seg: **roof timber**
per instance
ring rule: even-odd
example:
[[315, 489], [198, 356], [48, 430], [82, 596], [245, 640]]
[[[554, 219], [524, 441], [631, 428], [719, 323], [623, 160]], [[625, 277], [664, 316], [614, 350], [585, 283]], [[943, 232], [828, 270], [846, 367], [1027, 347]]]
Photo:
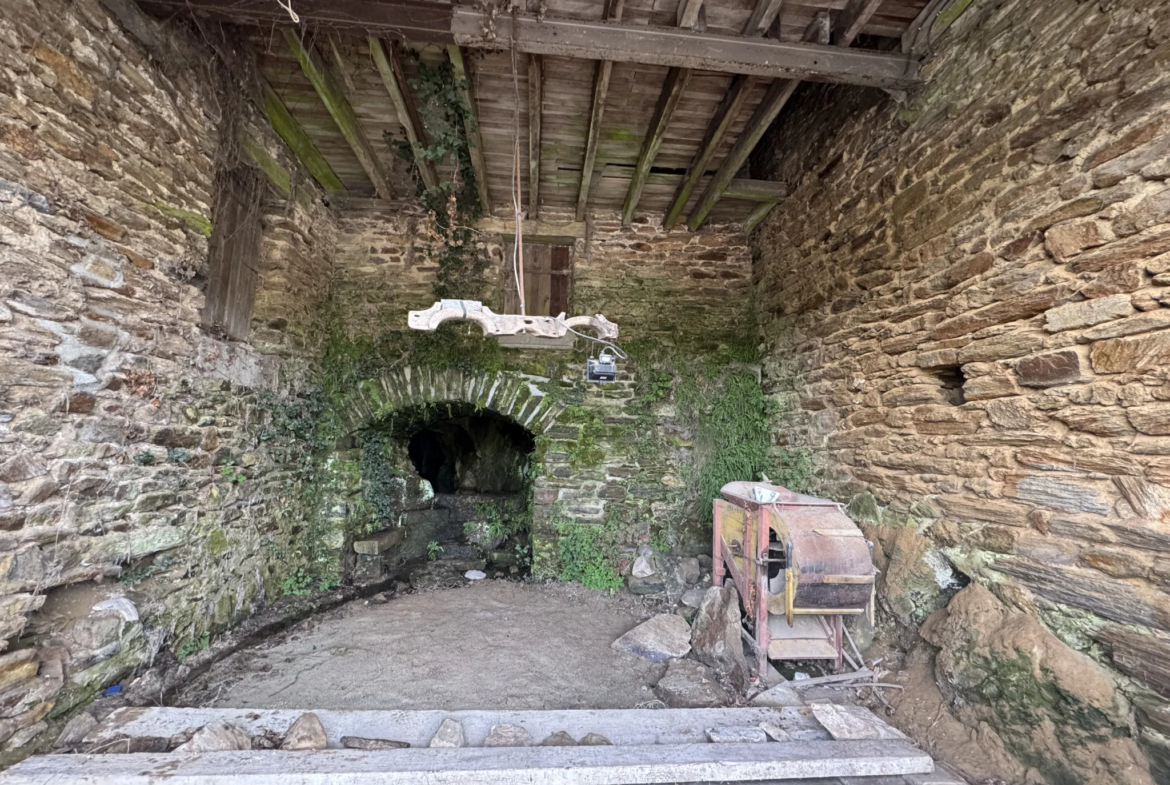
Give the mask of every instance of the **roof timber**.
[[[612, 61], [603, 60], [597, 64], [593, 91], [590, 116], [576, 209], [576, 221], [582, 221], [585, 217], [596, 158], [607, 93], [613, 65]], [[621, 18], [624, 0], [607, 0], [606, 19], [618, 22]]]
[[848, 47], [857, 37], [884, 0], [850, 0], [839, 16], [833, 26], [833, 39], [837, 46]]
[[665, 135], [669, 123], [687, 85], [692, 73], [691, 69], [679, 68], [672, 68], [668, 73], [638, 159], [622, 210], [622, 223], [626, 226], [630, 225], [644, 186]]
[[[699, 228], [730, 183], [789, 99], [799, 84], [798, 80], [776, 80], [772, 83], [764, 100], [757, 108], [748, 124], [709, 183], [689, 216], [688, 225], [693, 232]], [[826, 42], [829, 36], [828, 12], [823, 12], [814, 19], [805, 34], [807, 39]]]
[[756, 5], [745, 27], [744, 36], [763, 36], [772, 26], [780, 12], [784, 0], [757, 0]]
[[466, 68], [461, 49], [457, 45], [449, 44], [446, 49], [453, 68], [456, 87], [467, 110], [464, 116], [464, 126], [472, 168], [476, 179], [477, 192], [482, 212], [486, 215], [491, 215], [492, 208], [487, 179], [487, 172], [473, 89]]
[[919, 83], [919, 62], [903, 55], [814, 44], [710, 34], [672, 28], [550, 18], [524, 14], [497, 17], [494, 35], [485, 31], [483, 13], [459, 7], [453, 11], [452, 32], [461, 46], [494, 49], [513, 45], [517, 51], [616, 62], [634, 62], [768, 77], [846, 83], [897, 89], [909, 88]]
[[300, 65], [364, 169], [379, 196], [383, 198], [391, 198], [392, 194], [383, 166], [371, 146], [350, 104], [325, 65], [313, 49], [302, 44], [299, 31], [284, 27], [283, 32], [289, 46]]
[[427, 190], [432, 190], [438, 187], [438, 180], [433, 161], [426, 157], [426, 140], [425, 131], [403, 74], [396, 47], [392, 43], [388, 53], [380, 39], [369, 37], [370, 53], [380, 76], [395, 107], [399, 120], [402, 125], [420, 176]]
[[543, 58], [539, 55], [529, 55], [527, 69], [529, 108], [529, 172], [528, 217], [534, 220], [539, 217], [539, 198], [543, 96]]
[[262, 102], [261, 107], [271, 126], [282, 139], [294, 155], [305, 167], [326, 192], [345, 192], [345, 187], [306, 132], [291, 114], [279, 96], [267, 81], [261, 77], [262, 89]]

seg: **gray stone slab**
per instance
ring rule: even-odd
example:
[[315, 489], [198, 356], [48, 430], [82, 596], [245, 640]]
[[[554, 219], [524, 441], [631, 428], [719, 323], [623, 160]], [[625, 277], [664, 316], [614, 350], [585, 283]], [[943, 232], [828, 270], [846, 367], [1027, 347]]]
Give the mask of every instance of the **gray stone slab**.
[[642, 746], [411, 749], [377, 752], [338, 750], [292, 753], [261, 751], [210, 753], [186, 759], [170, 754], [106, 755], [54, 755], [29, 758], [0, 775], [0, 785], [151, 785], [164, 780], [171, 785], [449, 785], [633, 785], [703, 781], [740, 782], [931, 773], [935, 768], [931, 758], [903, 741], [822, 741], [755, 744], [698, 744]]
[[[481, 747], [494, 725], [511, 724], [523, 726], [536, 741], [563, 730], [578, 739], [591, 732], [603, 735], [616, 745], [680, 744], [705, 743], [707, 727], [757, 727], [762, 723], [774, 724], [786, 731], [793, 740], [831, 740], [829, 733], [814, 719], [809, 708], [754, 708], [525, 711], [314, 711], [326, 730], [329, 748], [341, 749], [341, 736], [388, 738], [408, 742], [414, 747], [427, 747], [446, 718], [458, 721], [463, 727], [466, 746]], [[221, 720], [238, 724], [254, 736], [268, 731], [282, 736], [304, 710], [284, 710], [151, 707], [119, 709], [86, 737], [86, 743], [105, 744], [124, 738], [165, 738]]]
[[886, 723], [864, 707], [833, 704], [816, 704], [811, 706], [812, 713], [831, 735], [836, 740], [885, 739], [907, 739], [904, 734]]

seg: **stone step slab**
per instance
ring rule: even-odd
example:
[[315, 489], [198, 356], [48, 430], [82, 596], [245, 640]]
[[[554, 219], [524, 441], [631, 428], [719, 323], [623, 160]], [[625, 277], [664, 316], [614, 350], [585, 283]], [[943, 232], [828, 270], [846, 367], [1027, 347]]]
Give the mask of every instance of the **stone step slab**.
[[[329, 748], [340, 749], [342, 736], [391, 739], [409, 742], [412, 747], [427, 747], [446, 718], [460, 722], [467, 747], [481, 747], [495, 725], [514, 725], [524, 728], [537, 742], [563, 730], [578, 739], [590, 733], [602, 734], [616, 746], [705, 744], [709, 727], [757, 727], [764, 722], [782, 728], [793, 741], [831, 741], [830, 733], [816, 720], [810, 708], [753, 707], [749, 708], [526, 711], [396, 711], [378, 710], [314, 711], [324, 727]], [[127, 739], [164, 739], [217, 722], [236, 723], [253, 736], [267, 733], [282, 736], [305, 711], [252, 709], [148, 707], [119, 709], [86, 736], [85, 744], [116, 751], [116, 744]]]
[[931, 758], [905, 742], [867, 740], [732, 744], [696, 744], [637, 746], [411, 749], [370, 752], [335, 750], [292, 753], [264, 751], [219, 752], [187, 757], [173, 754], [52, 755], [29, 758], [0, 775], [0, 785], [151, 785], [164, 781], [172, 785], [461, 785], [641, 785], [665, 783], [716, 781], [725, 783], [903, 775], [932, 773], [935, 767]]

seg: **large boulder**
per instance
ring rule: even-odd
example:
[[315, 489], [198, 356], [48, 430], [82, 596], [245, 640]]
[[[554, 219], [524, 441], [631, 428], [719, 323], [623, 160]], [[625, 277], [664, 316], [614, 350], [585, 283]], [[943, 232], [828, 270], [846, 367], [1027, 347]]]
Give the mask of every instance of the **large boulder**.
[[738, 593], [734, 586], [729, 586], [712, 587], [707, 590], [693, 625], [690, 640], [692, 652], [695, 658], [722, 674], [738, 689], [743, 689], [749, 673], [744, 653], [741, 633], [742, 625]]
[[673, 658], [684, 657], [690, 650], [690, 627], [682, 617], [674, 614], [659, 614], [626, 633], [612, 643], [611, 647], [654, 663], [661, 663]]

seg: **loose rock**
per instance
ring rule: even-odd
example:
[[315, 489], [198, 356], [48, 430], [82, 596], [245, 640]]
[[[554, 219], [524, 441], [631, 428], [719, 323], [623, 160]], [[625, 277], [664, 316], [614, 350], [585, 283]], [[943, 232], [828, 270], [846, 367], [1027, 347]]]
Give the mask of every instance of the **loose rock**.
[[612, 742], [606, 737], [597, 733], [591, 732], [582, 737], [579, 742], [579, 746], [605, 746], [612, 745]]
[[83, 711], [71, 718], [62, 731], [55, 743], [53, 748], [62, 749], [67, 749], [76, 747], [82, 743], [86, 735], [98, 725], [98, 721], [87, 712]]
[[569, 734], [565, 731], [559, 731], [550, 735], [542, 742], [540, 746], [552, 747], [553, 746], [577, 746], [577, 741]]
[[347, 736], [341, 737], [341, 743], [344, 748], [371, 751], [409, 748], [411, 745], [407, 742], [384, 739]]
[[311, 711], [300, 716], [290, 727], [280, 748], [286, 751], [301, 751], [325, 749], [327, 745], [327, 738], [325, 730], [319, 718]]
[[706, 730], [709, 741], [713, 743], [762, 743], [767, 742], [768, 736], [764, 730], [758, 727], [717, 727]]
[[519, 725], [507, 724], [499, 724], [492, 727], [484, 743], [484, 747], [523, 747], [532, 746], [532, 740], [528, 731]]
[[691, 650], [690, 629], [685, 620], [674, 614], [659, 614], [631, 630], [612, 643], [612, 648], [640, 657], [648, 661], [657, 663], [684, 656]]
[[802, 706], [806, 704], [796, 690], [788, 683], [784, 682], [773, 687], [757, 695], [751, 700], [752, 705], [777, 708]]
[[705, 666], [692, 660], [672, 660], [666, 673], [654, 688], [656, 695], [671, 708], [711, 708], [725, 705], [730, 698], [716, 680], [713, 672]]
[[777, 724], [771, 723], [760, 723], [759, 728], [765, 732], [768, 737], [777, 742], [785, 742], [792, 739], [787, 732]]
[[469, 580], [476, 581], [486, 579], [487, 574], [480, 570], [469, 570], [463, 576]]
[[463, 726], [458, 720], [451, 718], [445, 718], [440, 725], [435, 735], [428, 745], [432, 748], [459, 748], [465, 746], [465, 734]]
[[707, 588], [691, 633], [691, 647], [698, 660], [723, 674], [738, 688], [742, 688], [746, 682], [748, 670], [744, 656], [741, 634], [742, 627], [738, 594], [733, 586]]
[[690, 589], [683, 594], [681, 598], [682, 605], [692, 608], [697, 609], [702, 606], [703, 599], [706, 593], [704, 589], [696, 587]]
[[175, 749], [175, 753], [186, 754], [223, 751], [246, 750], [251, 749], [251, 738], [247, 731], [237, 724], [224, 721], [219, 721], [207, 725], [197, 731], [190, 740]]

